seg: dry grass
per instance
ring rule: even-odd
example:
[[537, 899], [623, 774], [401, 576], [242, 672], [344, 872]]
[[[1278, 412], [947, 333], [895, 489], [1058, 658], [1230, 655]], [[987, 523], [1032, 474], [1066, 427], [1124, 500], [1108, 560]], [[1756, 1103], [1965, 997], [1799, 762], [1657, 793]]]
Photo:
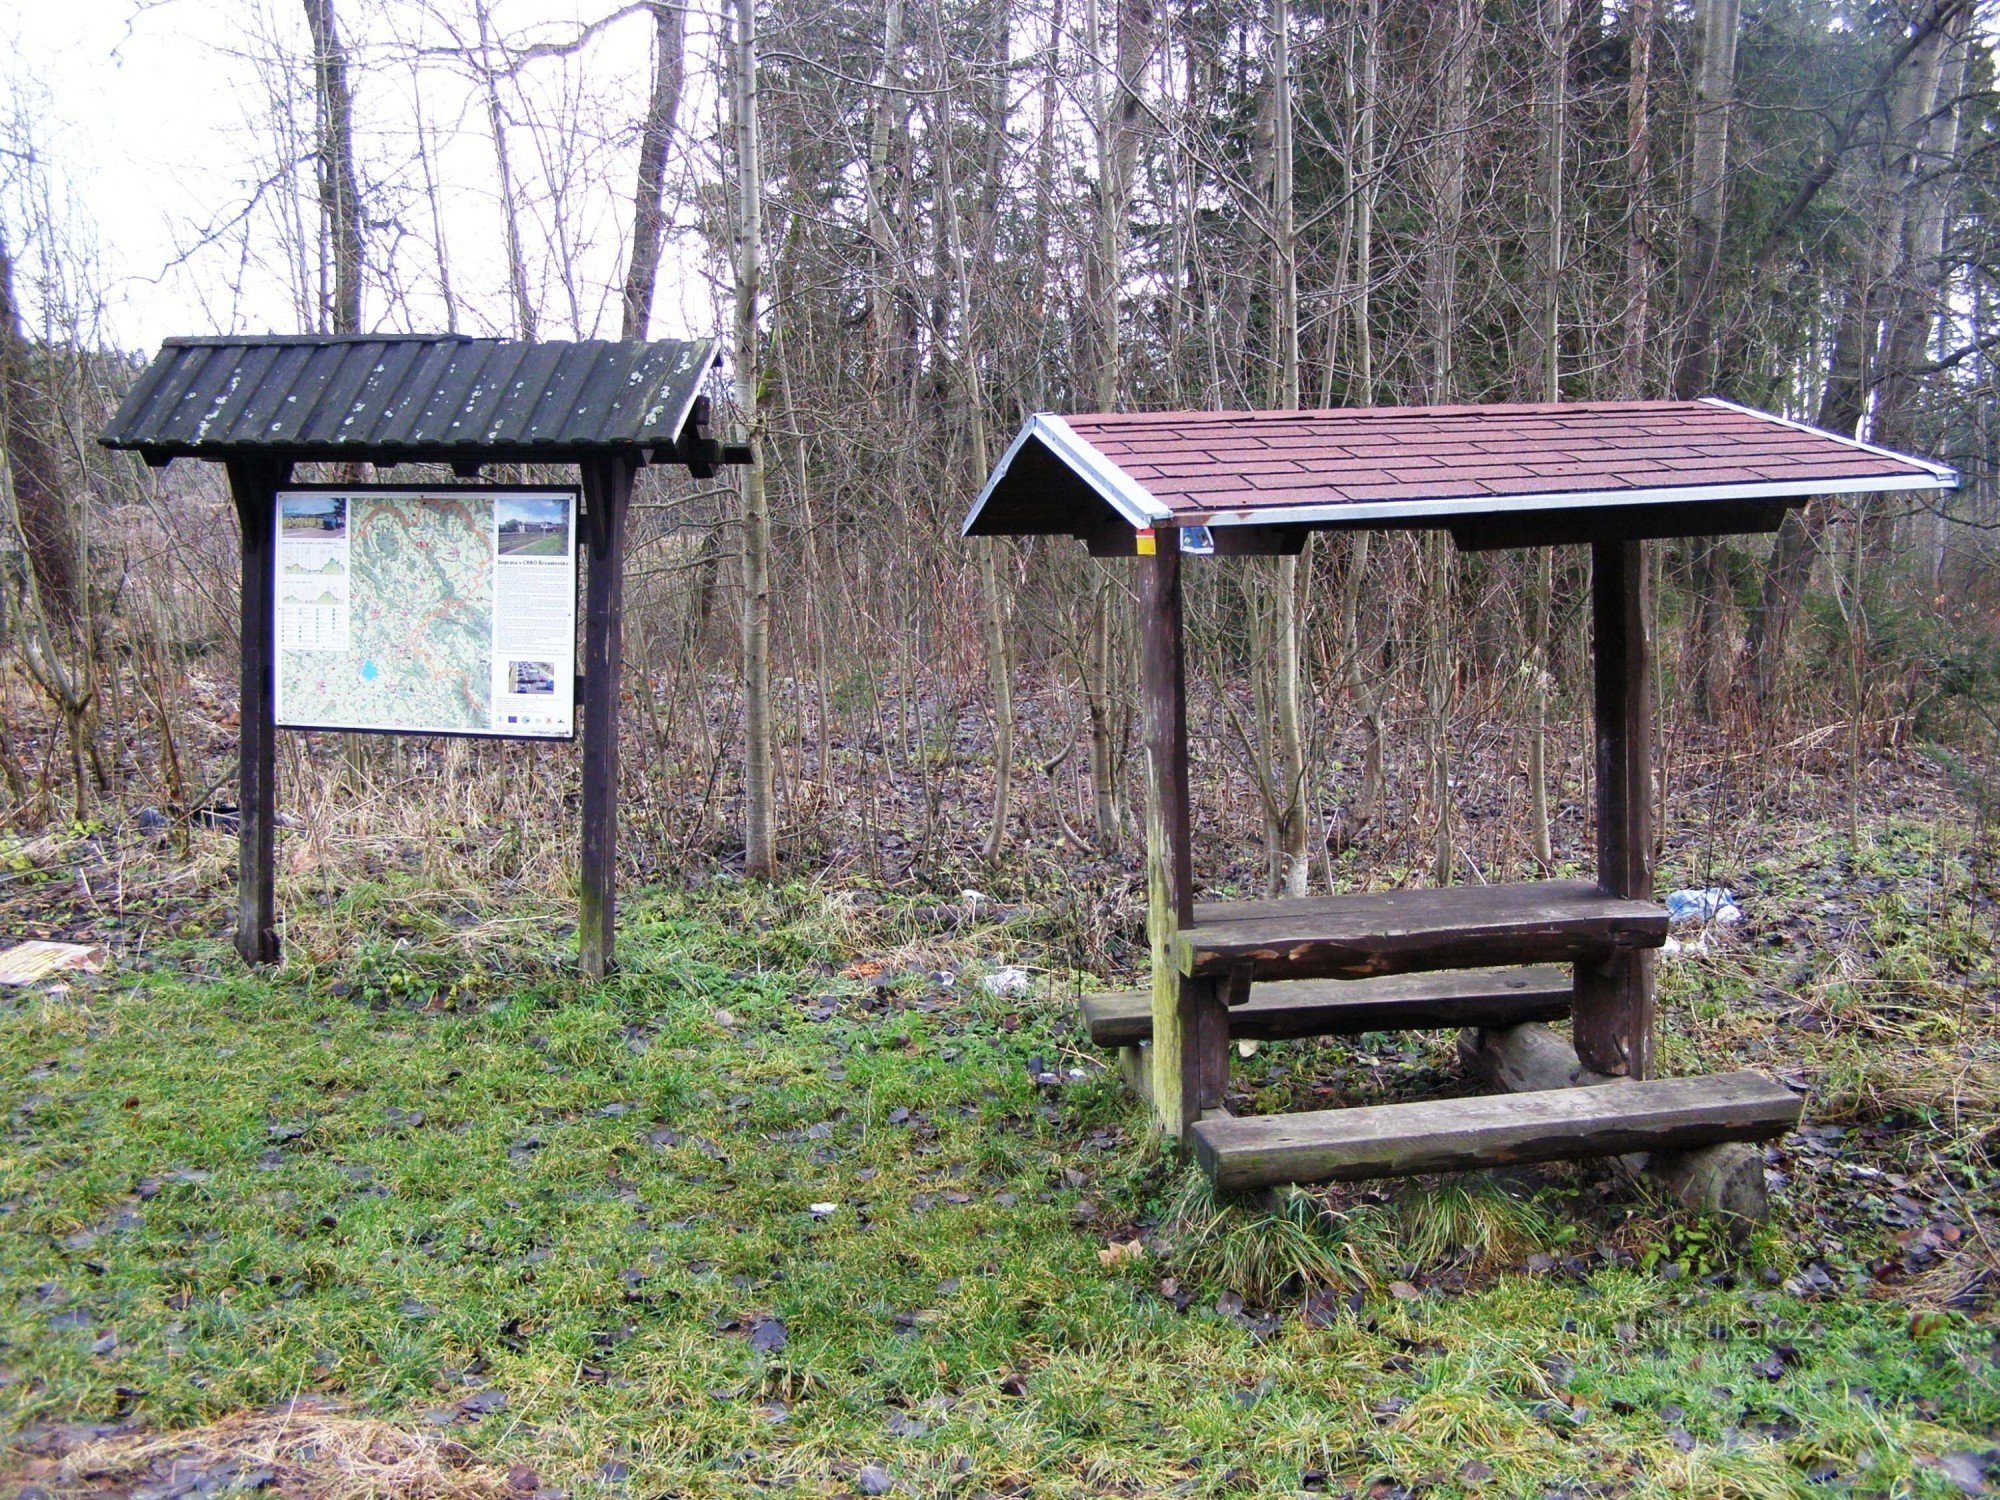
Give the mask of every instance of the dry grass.
[[315, 1500], [483, 1500], [533, 1493], [539, 1483], [519, 1468], [513, 1474], [442, 1434], [411, 1430], [391, 1423], [346, 1414], [330, 1404], [305, 1399], [276, 1410], [236, 1413], [203, 1427], [96, 1439], [33, 1464], [44, 1472], [17, 1476], [53, 1494], [83, 1496], [114, 1493], [131, 1486], [212, 1478], [224, 1487], [259, 1488]]

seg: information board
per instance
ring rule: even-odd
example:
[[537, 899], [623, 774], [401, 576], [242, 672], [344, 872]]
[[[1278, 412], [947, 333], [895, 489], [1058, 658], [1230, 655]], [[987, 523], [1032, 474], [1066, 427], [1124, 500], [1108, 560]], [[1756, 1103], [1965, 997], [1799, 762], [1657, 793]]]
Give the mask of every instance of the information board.
[[321, 487], [279, 491], [275, 511], [276, 722], [287, 727], [566, 739], [574, 735], [578, 496], [576, 490]]

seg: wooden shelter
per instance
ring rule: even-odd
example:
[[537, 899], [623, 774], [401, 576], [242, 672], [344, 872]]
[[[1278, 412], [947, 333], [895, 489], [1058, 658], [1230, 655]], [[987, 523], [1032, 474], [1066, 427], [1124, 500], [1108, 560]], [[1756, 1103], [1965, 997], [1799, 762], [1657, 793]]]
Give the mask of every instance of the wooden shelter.
[[358, 465], [445, 464], [467, 481], [491, 464], [567, 465], [579, 470], [583, 500], [579, 554], [587, 559], [580, 683], [583, 725], [580, 957], [585, 973], [600, 978], [612, 965], [614, 944], [616, 804], [625, 522], [636, 470], [647, 464], [683, 463], [698, 478], [748, 458], [711, 438], [702, 383], [720, 356], [715, 342], [528, 342], [458, 336], [335, 335], [169, 339], [139, 378], [100, 441], [110, 448], [137, 450], [151, 466], [191, 457], [225, 464], [241, 530], [240, 854], [236, 946], [248, 962], [268, 963], [280, 957], [274, 887], [275, 792], [273, 504], [297, 463], [319, 461]]
[[[1083, 1020], [1097, 1043], [1120, 1047], [1127, 1077], [1221, 1186], [1234, 1188], [1646, 1152], [1665, 1170], [1679, 1151], [1777, 1136], [1796, 1122], [1800, 1105], [1786, 1088], [1755, 1073], [1653, 1080], [1653, 953], [1667, 938], [1668, 913], [1652, 901], [1652, 712], [1640, 540], [1770, 530], [1811, 495], [1952, 488], [1952, 470], [1714, 399], [1694, 401], [1032, 417], [998, 464], [964, 524], [967, 536], [1072, 535], [1100, 556], [1136, 556], [1142, 633], [1152, 989], [1085, 999]], [[1198, 904], [1192, 874], [1182, 601], [1182, 556], [1297, 552], [1312, 530], [1446, 528], [1461, 549], [1587, 544], [1592, 550], [1597, 874], [1595, 878], [1297, 899]], [[1224, 1107], [1230, 1040], [1463, 1026], [1462, 1052], [1511, 1095], [1236, 1119]], [[1574, 1051], [1533, 1022], [1570, 1017]], [[1761, 1163], [1747, 1162], [1761, 1203]]]

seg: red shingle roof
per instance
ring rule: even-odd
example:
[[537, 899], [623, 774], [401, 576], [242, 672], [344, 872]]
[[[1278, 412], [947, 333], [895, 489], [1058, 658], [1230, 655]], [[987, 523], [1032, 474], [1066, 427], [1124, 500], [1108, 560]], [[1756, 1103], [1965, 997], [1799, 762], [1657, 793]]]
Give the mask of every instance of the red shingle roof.
[[[1069, 531], [1049, 490], [1072, 475], [1128, 525], [1297, 526], [1357, 523], [1426, 524], [1543, 510], [1731, 500], [1797, 499], [1822, 493], [1949, 487], [1957, 482], [1951, 470], [1716, 400], [1288, 411], [1107, 414], [1033, 418], [996, 469], [966, 525], [970, 535]], [[1042, 448], [1039, 462], [1016, 463], [1030, 444]]]

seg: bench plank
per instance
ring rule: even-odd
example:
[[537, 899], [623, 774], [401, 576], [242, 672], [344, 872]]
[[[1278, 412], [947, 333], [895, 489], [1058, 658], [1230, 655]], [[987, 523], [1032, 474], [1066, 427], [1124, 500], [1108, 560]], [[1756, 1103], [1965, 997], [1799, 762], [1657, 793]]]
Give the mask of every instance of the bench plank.
[[[1388, 976], [1358, 980], [1327, 979], [1281, 982], [1254, 986], [1248, 1002], [1227, 1012], [1230, 1038], [1270, 1040], [1437, 1028], [1505, 1028], [1525, 1022], [1560, 1019], [1569, 1013], [1573, 987], [1569, 973], [1556, 966], [1536, 966]], [[1092, 1042], [1107, 1048], [1149, 1040], [1152, 1028], [1151, 991], [1138, 990], [1083, 996], [1079, 1009]]]
[[1761, 1074], [1746, 1071], [1705, 1077], [1621, 1082], [1540, 1092], [1202, 1121], [1192, 1131], [1196, 1157], [1220, 1189], [1237, 1190], [1284, 1183], [1346, 1180], [1489, 1168], [1508, 1164], [1693, 1148], [1725, 1141], [1766, 1139], [1780, 1135], [1797, 1123], [1802, 1104], [1788, 1089]]
[[1505, 885], [1393, 891], [1373, 894], [1196, 905], [1196, 923], [1179, 933], [1175, 958], [1183, 974], [1210, 977], [1248, 970], [1252, 980], [1365, 977], [1401, 973], [1488, 967], [1496, 964], [1601, 963], [1616, 951], [1661, 946], [1669, 930], [1666, 909], [1651, 902], [1619, 898], [1586, 881], [1547, 881]]

